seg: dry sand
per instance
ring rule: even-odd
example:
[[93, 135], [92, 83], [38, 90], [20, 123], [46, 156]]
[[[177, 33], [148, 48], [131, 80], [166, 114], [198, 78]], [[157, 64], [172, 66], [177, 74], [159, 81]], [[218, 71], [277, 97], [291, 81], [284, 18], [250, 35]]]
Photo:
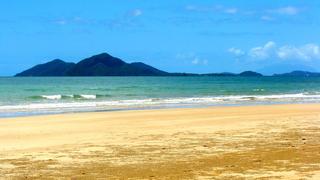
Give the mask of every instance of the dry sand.
[[237, 107], [227, 107], [180, 109], [128, 111], [69, 114], [0, 119], [0, 179], [128, 179], [320, 179], [320, 104], [305, 105], [284, 105]]

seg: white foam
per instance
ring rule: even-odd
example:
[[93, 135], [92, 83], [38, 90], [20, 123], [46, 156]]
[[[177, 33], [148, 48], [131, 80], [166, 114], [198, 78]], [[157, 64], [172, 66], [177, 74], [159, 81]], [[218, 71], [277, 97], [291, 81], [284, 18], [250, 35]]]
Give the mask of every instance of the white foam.
[[320, 95], [311, 95], [300, 93], [296, 94], [290, 94], [274, 95], [266, 95], [256, 96], [257, 98], [264, 99], [303, 99], [316, 98], [320, 98]]
[[[128, 100], [119, 100], [97, 101], [85, 101], [77, 102], [59, 102], [55, 101], [51, 103], [37, 103], [14, 105], [6, 105], [0, 106], [0, 113], [7, 112], [16, 112], [53, 111], [59, 111], [66, 112], [70, 111], [97, 110], [101, 110], [131, 108], [147, 107], [173, 105], [181, 106], [186, 105], [218, 105], [239, 103], [258, 102], [297, 102], [295, 101], [304, 102], [320, 102], [320, 94], [307, 94], [299, 93], [297, 94], [285, 94], [263, 95], [242, 95], [224, 96], [202, 97], [173, 98], [156, 98]], [[60, 95], [51, 95], [49, 96], [41, 96], [44, 98], [52, 100], [57, 100], [63, 97]], [[81, 95], [80, 97], [87, 99], [96, 99], [96, 95]]]
[[62, 98], [62, 95], [42, 95], [41, 97], [46, 99], [53, 100], [58, 100]]
[[96, 99], [96, 95], [80, 95], [81, 98], [88, 99]]
[[263, 89], [254, 89], [252, 90], [256, 92], [261, 91], [266, 91]]

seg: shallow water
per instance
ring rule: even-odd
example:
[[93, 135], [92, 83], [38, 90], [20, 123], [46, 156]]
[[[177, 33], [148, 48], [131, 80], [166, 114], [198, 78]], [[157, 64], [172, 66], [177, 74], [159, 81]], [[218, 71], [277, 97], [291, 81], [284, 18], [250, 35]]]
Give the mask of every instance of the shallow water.
[[134, 109], [182, 107], [233, 105], [269, 104], [280, 103], [316, 103], [320, 102], [320, 78], [302, 78], [280, 77], [10, 77], [6, 78], [0, 78], [0, 117], [15, 116], [37, 114], [45, 114], [71, 112]]

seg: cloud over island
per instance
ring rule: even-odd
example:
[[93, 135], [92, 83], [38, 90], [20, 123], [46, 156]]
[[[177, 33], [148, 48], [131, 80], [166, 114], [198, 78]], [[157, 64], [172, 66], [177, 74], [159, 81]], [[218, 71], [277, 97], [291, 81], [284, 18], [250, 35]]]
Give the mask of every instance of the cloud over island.
[[293, 60], [308, 61], [319, 60], [320, 58], [320, 47], [318, 44], [310, 43], [297, 46], [293, 45], [286, 45], [278, 46], [275, 42], [271, 41], [259, 46], [253, 47], [247, 50], [241, 50], [243, 49], [233, 47], [228, 49], [228, 52], [237, 57], [241, 56], [245, 56], [245, 58], [253, 60], [266, 60], [272, 58], [278, 59], [281, 60]]

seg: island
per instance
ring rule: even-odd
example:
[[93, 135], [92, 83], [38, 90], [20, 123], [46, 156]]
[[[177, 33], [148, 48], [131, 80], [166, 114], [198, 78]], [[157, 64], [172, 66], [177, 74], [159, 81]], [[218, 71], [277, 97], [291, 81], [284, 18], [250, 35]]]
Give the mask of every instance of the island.
[[[43, 64], [40, 64], [19, 73], [14, 76], [19, 77], [26, 77], [49, 76], [216, 76], [220, 77], [222, 76], [227, 77], [231, 76], [232, 77], [236, 76], [243, 77], [261, 77], [266, 75], [257, 72], [251, 71], [245, 71], [237, 74], [237, 73], [224, 72], [220, 73], [209, 73], [203, 74], [179, 72], [172, 73], [161, 70], [146, 64], [142, 62], [138, 62], [128, 63], [121, 59], [113, 56], [107, 53], [102, 53], [82, 60], [77, 63], [67, 62], [60, 59], [56, 59]], [[276, 74], [271, 76], [284, 77], [320, 77], [320, 73], [303, 71], [297, 71], [299, 70], [288, 73]]]

